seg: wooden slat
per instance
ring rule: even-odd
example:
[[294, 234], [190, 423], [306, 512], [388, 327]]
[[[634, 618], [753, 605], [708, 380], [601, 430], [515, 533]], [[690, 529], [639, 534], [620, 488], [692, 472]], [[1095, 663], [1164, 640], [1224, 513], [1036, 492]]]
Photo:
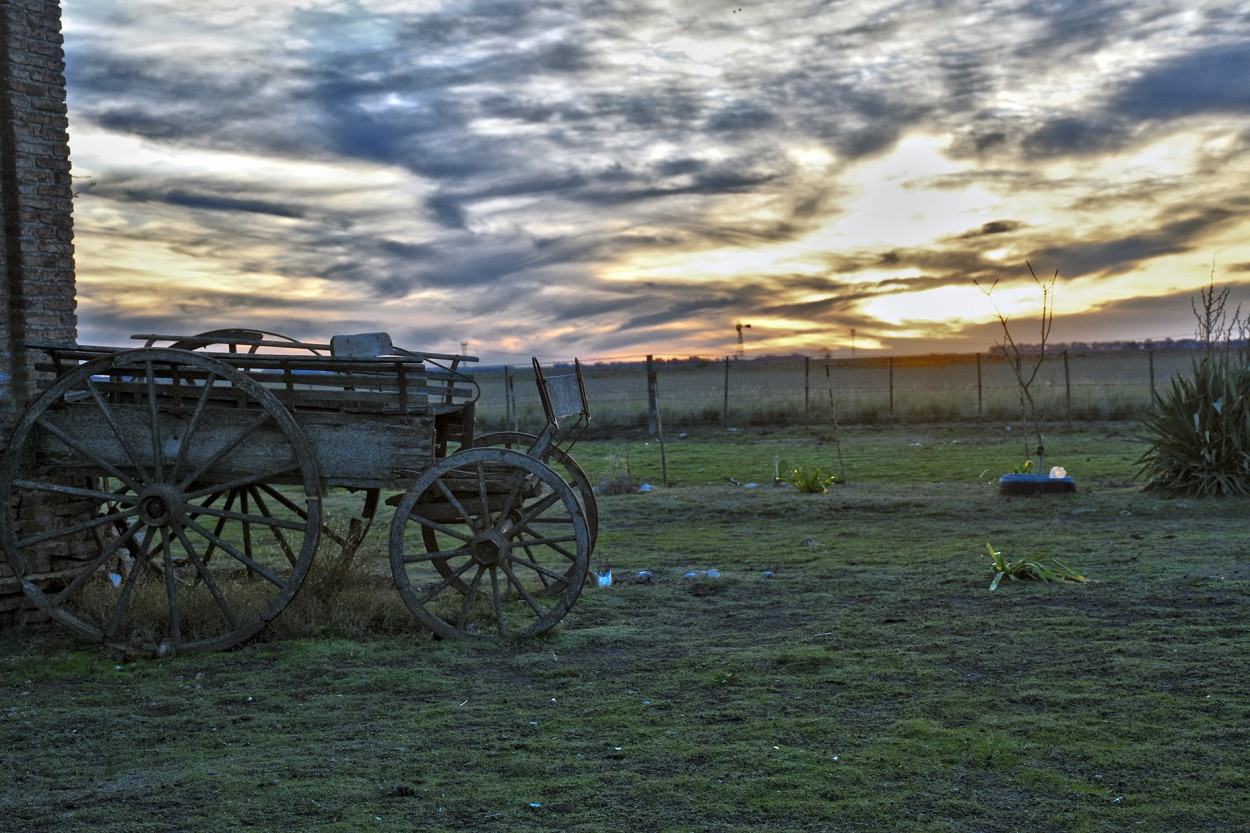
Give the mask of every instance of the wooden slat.
[[[381, 487], [428, 467], [433, 459], [434, 416], [301, 412], [293, 415], [306, 437], [323, 479], [338, 485]], [[135, 471], [135, 463], [149, 469], [154, 465], [149, 412], [146, 405], [111, 405], [110, 412], [136, 459], [132, 459], [110, 430], [102, 428], [100, 413], [91, 403], [46, 410], [43, 419], [71, 437], [89, 455], [85, 457], [38, 427], [32, 432], [26, 463], [35, 469], [68, 474], [103, 475], [103, 463], [129, 473]], [[273, 422], [261, 426], [203, 475], [207, 482], [222, 482], [242, 476], [282, 470], [297, 463], [297, 452]], [[252, 409], [208, 408], [187, 443], [184, 471], [192, 471], [207, 463], [258, 416]], [[158, 419], [162, 465], [171, 465], [182, 450], [190, 419], [189, 411], [161, 410]], [[285, 482], [298, 476], [294, 473], [270, 482]]]

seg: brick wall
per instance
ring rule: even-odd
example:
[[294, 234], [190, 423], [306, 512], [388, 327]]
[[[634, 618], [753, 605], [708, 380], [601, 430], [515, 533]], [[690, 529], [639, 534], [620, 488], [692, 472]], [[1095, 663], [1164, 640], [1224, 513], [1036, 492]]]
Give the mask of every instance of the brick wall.
[[[33, 375], [24, 342], [37, 339], [73, 342], [77, 337], [72, 238], [72, 201], [60, 8], [58, 0], [0, 0], [0, 218], [4, 224], [0, 243], [0, 266], [5, 278], [0, 294], [0, 449], [4, 445], [17, 414], [42, 381]], [[0, 621], [13, 618], [12, 610], [19, 606], [20, 596], [6, 565], [0, 560]]]

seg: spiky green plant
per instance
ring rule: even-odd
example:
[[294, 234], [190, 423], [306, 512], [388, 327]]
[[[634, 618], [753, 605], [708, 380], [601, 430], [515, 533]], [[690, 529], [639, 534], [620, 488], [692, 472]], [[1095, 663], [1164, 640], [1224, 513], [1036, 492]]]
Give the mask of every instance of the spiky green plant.
[[844, 482], [845, 478], [840, 474], [829, 471], [818, 466], [810, 468], [798, 466], [782, 465], [778, 475], [779, 480], [794, 486], [799, 492], [807, 494], [818, 494], [827, 492], [829, 486]]
[[1156, 395], [1154, 412], [1143, 417], [1142, 437], [1150, 446], [1137, 461], [1138, 473], [1149, 489], [1200, 497], [1211, 496], [1250, 495], [1250, 368], [1233, 354], [1209, 355], [1194, 363], [1191, 377], [1176, 375], [1164, 393]]
[[1033, 556], [1010, 560], [987, 543], [986, 547], [991, 561], [990, 569], [994, 576], [989, 588], [993, 592], [1004, 578], [1013, 581], [1042, 581], [1085, 582], [1086, 578], [1061, 559], [1051, 555]]

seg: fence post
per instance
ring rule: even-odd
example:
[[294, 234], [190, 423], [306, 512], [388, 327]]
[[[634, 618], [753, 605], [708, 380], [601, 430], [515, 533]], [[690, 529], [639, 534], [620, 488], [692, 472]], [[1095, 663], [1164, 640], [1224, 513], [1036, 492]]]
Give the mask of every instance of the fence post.
[[804, 426], [806, 430], [810, 427], [810, 356], [804, 356], [805, 391], [804, 408]]
[[515, 387], [510, 367], [505, 364], [504, 371], [505, 395], [505, 416], [506, 424], [514, 431], [518, 431], [518, 417], [516, 412]]
[[1154, 355], [1154, 350], [1148, 350], [1149, 370], [1149, 378], [1151, 394], [1151, 406], [1153, 406], [1156, 400], [1155, 378]]
[[891, 419], [895, 417], [894, 398], [894, 357], [890, 355], [889, 360], [889, 411]]
[[975, 357], [976, 361], [977, 386], [978, 398], [978, 408], [977, 412], [978, 416], [983, 416], [983, 390], [982, 371], [981, 354], [977, 353]]
[[1071, 429], [1072, 415], [1071, 392], [1069, 365], [1069, 353], [1066, 349], [1063, 353], [1063, 357], [1065, 380], [1066, 406], [1067, 420], [1067, 427]]
[[658, 435], [661, 456], [662, 476], [663, 485], [668, 486], [665, 440], [662, 423], [662, 417], [659, 404], [658, 381], [652, 355], [647, 355], [647, 372], [649, 399], [650, 421], [650, 433]]
[[724, 397], [722, 416], [723, 427], [728, 427], [729, 391], [729, 365], [730, 359], [727, 355], [724, 360], [725, 364], [724, 371], [724, 385], [723, 389]]
[[658, 413], [658, 388], [652, 355], [646, 355], [646, 369], [648, 393], [648, 403], [649, 423], [648, 432], [653, 435], [657, 433]]

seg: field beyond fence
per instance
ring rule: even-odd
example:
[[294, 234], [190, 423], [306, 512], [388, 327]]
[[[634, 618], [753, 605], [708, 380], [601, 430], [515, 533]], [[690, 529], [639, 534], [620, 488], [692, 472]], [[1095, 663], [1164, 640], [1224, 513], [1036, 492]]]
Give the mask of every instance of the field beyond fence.
[[[945, 354], [937, 355], [829, 359], [798, 356], [657, 361], [653, 365], [658, 416], [667, 428], [701, 425], [829, 425], [835, 416], [839, 423], [923, 422], [980, 418], [1012, 421], [1021, 417], [1019, 389], [1010, 363], [1000, 354]], [[1188, 372], [1197, 353], [1193, 349], [1059, 351], [1047, 355], [1032, 387], [1049, 423], [1134, 418], [1153, 404], [1152, 392], [1167, 384], [1174, 374]], [[604, 427], [654, 426], [646, 363], [582, 365], [595, 424]], [[534, 426], [541, 423], [541, 409], [530, 368], [484, 368], [474, 374], [483, 391], [477, 416], [487, 428]], [[572, 372], [566, 365], [556, 365], [548, 373]]]

